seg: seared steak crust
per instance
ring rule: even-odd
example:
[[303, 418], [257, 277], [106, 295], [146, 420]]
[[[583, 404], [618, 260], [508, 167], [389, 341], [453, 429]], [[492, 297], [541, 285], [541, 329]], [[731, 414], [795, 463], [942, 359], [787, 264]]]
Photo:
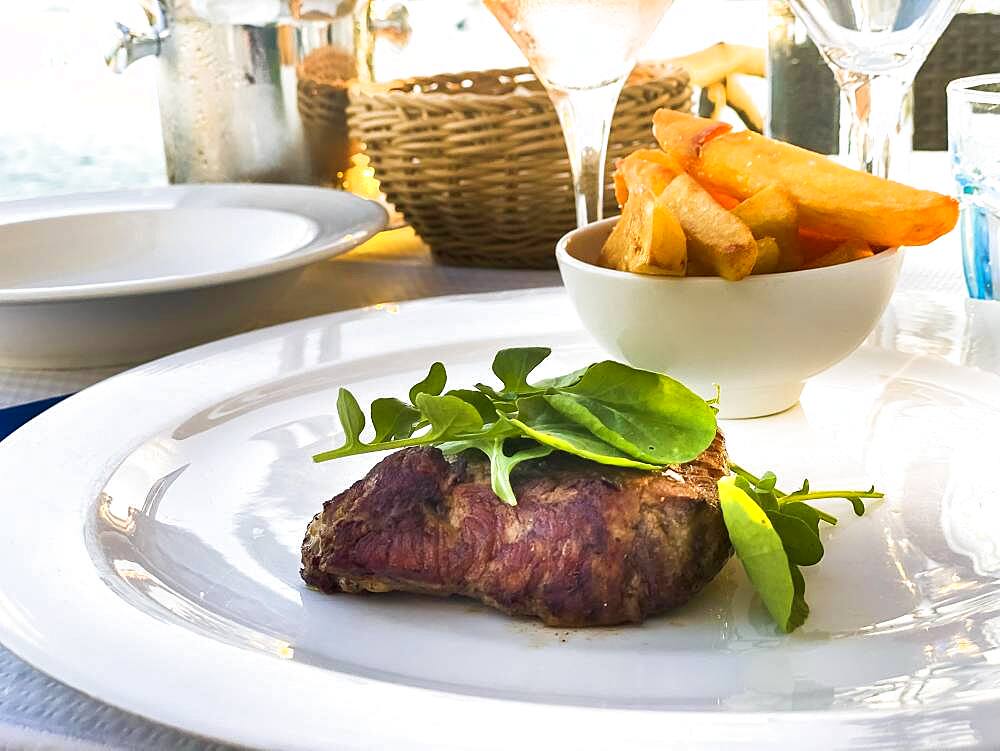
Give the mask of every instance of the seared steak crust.
[[537, 616], [550, 626], [591, 626], [635, 622], [686, 602], [716, 576], [732, 552], [718, 500], [716, 482], [727, 470], [724, 445], [721, 434], [698, 460], [661, 474], [598, 465], [559, 453], [518, 466], [512, 478], [519, 505], [511, 508], [498, 500], [490, 488], [488, 461], [471, 451], [449, 462], [436, 448], [409, 448], [390, 455], [355, 485], [326, 503], [310, 524], [302, 546], [302, 576], [306, 583], [325, 592], [398, 591], [471, 597], [511, 614]]

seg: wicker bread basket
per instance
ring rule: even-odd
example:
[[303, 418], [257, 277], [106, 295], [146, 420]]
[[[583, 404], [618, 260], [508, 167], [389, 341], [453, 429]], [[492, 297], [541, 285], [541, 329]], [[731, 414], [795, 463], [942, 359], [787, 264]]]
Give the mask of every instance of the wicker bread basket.
[[[553, 268], [555, 242], [576, 224], [568, 159], [560, 127], [548, 96], [528, 68], [463, 73], [411, 79], [380, 86], [353, 86], [349, 93], [348, 121], [352, 136], [364, 144], [384, 193], [430, 246], [435, 259], [448, 264], [516, 268]], [[653, 112], [662, 107], [689, 110], [691, 97], [687, 73], [672, 68], [645, 66], [633, 76], [619, 100], [609, 146], [609, 163], [635, 149], [653, 144], [651, 125]], [[610, 188], [605, 199], [606, 214], [618, 213]]]

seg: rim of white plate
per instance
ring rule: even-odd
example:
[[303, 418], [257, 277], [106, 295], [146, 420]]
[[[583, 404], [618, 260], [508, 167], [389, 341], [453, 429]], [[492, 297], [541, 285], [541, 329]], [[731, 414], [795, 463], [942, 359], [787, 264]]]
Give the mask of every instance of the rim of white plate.
[[[267, 258], [233, 269], [187, 276], [30, 288], [0, 288], [0, 304], [44, 303], [88, 299], [103, 299], [143, 294], [173, 292], [221, 285], [279, 273], [347, 252], [384, 229], [389, 215], [381, 204], [338, 190], [311, 186], [266, 184], [219, 184], [163, 186], [143, 189], [74, 194], [22, 200], [0, 204], [0, 224], [87, 214], [142, 210], [167, 210], [175, 208], [245, 208], [287, 212], [307, 218], [317, 226], [315, 236], [307, 243], [277, 258]], [[347, 209], [359, 216], [345, 228], [340, 218]]]
[[[0, 562], [5, 560], [0, 591], [0, 631], [4, 645], [33, 666], [100, 701], [195, 734], [253, 746], [291, 748], [497, 748], [511, 747], [656, 748], [672, 737], [689, 746], [798, 748], [804, 733], [818, 742], [858, 747], [866, 741], [878, 745], [920, 730], [912, 721], [945, 711], [949, 722], [993, 716], [997, 701], [952, 701], [930, 709], [764, 712], [698, 712], [598, 708], [462, 695], [343, 674], [234, 647], [158, 619], [129, 605], [101, 581], [85, 542], [84, 525], [106, 478], [138, 442], [180, 415], [271, 380], [245, 356], [234, 369], [231, 358], [300, 329], [319, 332], [338, 321], [387, 314], [382, 306], [307, 319], [232, 337], [175, 354], [108, 379], [59, 404], [16, 432], [0, 446], [0, 491], [8, 503], [6, 524], [0, 526]], [[566, 294], [559, 288], [445, 297], [401, 304], [393, 314], [442, 307], [448, 320], [456, 320], [454, 306], [532, 296], [534, 303]], [[128, 404], [129, 417], [124, 430], [107, 429], [108, 406]], [[394, 332], [400, 350], [414, 347], [404, 325]], [[57, 578], [55, 585], [40, 590], [36, 585], [40, 571]], [[47, 640], [66, 645], [62, 656], [46, 647]], [[285, 375], [318, 367], [313, 364], [284, 371]], [[49, 550], [60, 550], [56, 569]], [[223, 389], [207, 390], [205, 383], [223, 384]]]

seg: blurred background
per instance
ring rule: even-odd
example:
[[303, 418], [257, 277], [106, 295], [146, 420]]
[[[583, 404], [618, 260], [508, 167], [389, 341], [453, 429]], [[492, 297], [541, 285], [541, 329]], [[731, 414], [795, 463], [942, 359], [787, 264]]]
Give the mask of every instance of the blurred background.
[[[158, 70], [156, 57], [138, 60], [121, 76], [110, 72], [103, 58], [114, 42], [116, 20], [140, 30], [149, 26], [137, 0], [0, 0], [0, 142], [0, 201], [51, 194], [164, 184], [167, 180], [156, 88]], [[380, 40], [374, 54], [375, 77], [380, 80], [447, 72], [522, 65], [524, 58], [479, 0], [407, 0], [412, 36], [403, 48]], [[766, 47], [768, 35], [768, 0], [678, 0], [646, 49], [646, 59], [685, 55], [720, 41]], [[767, 107], [765, 82], [754, 79], [747, 88], [762, 110]], [[270, 6], [270, 0], [239, 0], [242, 11], [257, 1]]]

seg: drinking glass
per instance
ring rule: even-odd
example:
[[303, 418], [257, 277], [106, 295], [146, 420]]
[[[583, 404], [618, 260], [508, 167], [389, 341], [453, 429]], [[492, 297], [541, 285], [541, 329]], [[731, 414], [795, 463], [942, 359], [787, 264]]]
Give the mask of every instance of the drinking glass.
[[906, 95], [931, 49], [954, 15], [962, 0], [791, 0], [792, 9], [802, 21], [836, 78], [841, 91], [840, 151], [850, 165], [882, 177], [889, 176], [891, 155], [898, 140]]
[[610, 126], [618, 98], [640, 50], [674, 0], [485, 0], [485, 4], [524, 53], [541, 83], [545, 86], [555, 106], [567, 145], [573, 178], [578, 226], [603, 217], [604, 170]]
[[970, 296], [975, 298], [1000, 300], [1000, 73], [959, 79], [951, 82], [947, 88], [949, 137], [949, 149], [961, 204], [961, 228], [964, 270]]

